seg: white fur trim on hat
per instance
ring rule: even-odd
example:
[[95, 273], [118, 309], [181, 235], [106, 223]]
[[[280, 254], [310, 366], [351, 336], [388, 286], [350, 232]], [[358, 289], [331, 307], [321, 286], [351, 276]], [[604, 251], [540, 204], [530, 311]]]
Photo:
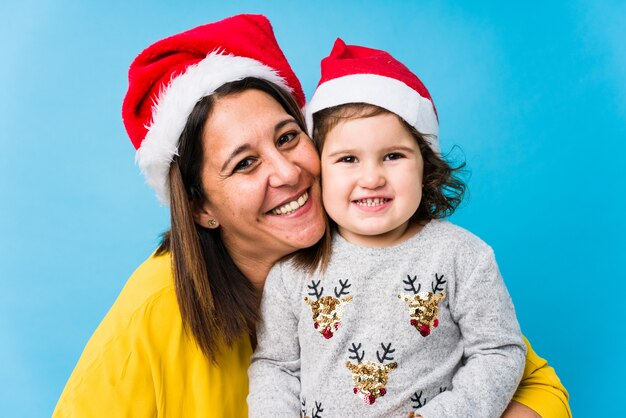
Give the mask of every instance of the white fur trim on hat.
[[222, 54], [218, 50], [208, 54], [206, 58], [196, 64], [188, 66], [184, 73], [172, 79], [168, 86], [161, 91], [152, 109], [152, 123], [147, 127], [148, 132], [136, 154], [136, 161], [150, 186], [154, 188], [160, 201], [164, 204], [169, 205], [169, 168], [173, 159], [178, 153], [178, 142], [186, 124], [188, 117], [199, 100], [214, 93], [216, 89], [229, 82], [240, 80], [247, 77], [254, 77], [266, 80], [278, 85], [288, 91], [292, 92], [286, 81], [271, 68], [251, 58]]
[[437, 117], [432, 102], [404, 83], [396, 79], [374, 74], [354, 74], [333, 79], [320, 84], [306, 107], [306, 117], [308, 129], [312, 134], [313, 124], [312, 117], [314, 113], [330, 107], [351, 103], [364, 103], [376, 105], [398, 115], [421, 133], [427, 136], [426, 139], [433, 150], [439, 155], [440, 151], [438, 136], [439, 128]]

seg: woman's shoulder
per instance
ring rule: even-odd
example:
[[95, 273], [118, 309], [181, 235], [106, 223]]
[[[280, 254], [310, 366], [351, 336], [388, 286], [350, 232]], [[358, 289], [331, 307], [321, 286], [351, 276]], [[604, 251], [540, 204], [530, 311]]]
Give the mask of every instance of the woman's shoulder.
[[175, 295], [174, 290], [174, 284], [170, 252], [160, 254], [154, 253], [141, 264], [140, 264], [127, 281], [118, 298], [118, 302], [130, 309], [135, 309], [150, 300], [163, 295]]
[[161, 255], [153, 254], [139, 266], [129, 278], [105, 317], [92, 337], [102, 342], [114, 339], [118, 340], [125, 336], [138, 335], [144, 332], [148, 332], [154, 323], [165, 321], [181, 321], [175, 293], [171, 263], [169, 253]]
[[[130, 277], [117, 299], [88, 342], [65, 388], [57, 406], [54, 416], [139, 416], [176, 415], [186, 408], [205, 411], [220, 410], [215, 396], [198, 397], [198, 393], [214, 384], [227, 384], [240, 387], [245, 384], [245, 370], [251, 351], [249, 340], [244, 338], [222, 353], [219, 362], [229, 374], [221, 373], [201, 351], [193, 338], [184, 327], [178, 306], [174, 286], [170, 257], [168, 253], [161, 255], [152, 255], [140, 265]], [[161, 402], [154, 396], [164, 397], [168, 402]], [[195, 384], [200, 390], [190, 390]]]

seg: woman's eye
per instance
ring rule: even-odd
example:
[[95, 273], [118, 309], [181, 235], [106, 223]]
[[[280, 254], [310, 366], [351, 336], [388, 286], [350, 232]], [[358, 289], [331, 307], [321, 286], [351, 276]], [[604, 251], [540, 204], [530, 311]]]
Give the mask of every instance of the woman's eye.
[[237, 163], [233, 170], [233, 173], [246, 170], [248, 168], [254, 163], [254, 159], [249, 157], [244, 159]]
[[277, 144], [278, 146], [282, 146], [292, 141], [297, 137], [298, 133], [296, 132], [289, 132], [279, 137]]
[[400, 159], [404, 157], [404, 155], [400, 153], [390, 153], [386, 155], [385, 154], [384, 160], [386, 161], [391, 160], [395, 160]]
[[352, 156], [344, 156], [339, 159], [338, 162], [345, 163], [353, 163], [357, 162], [357, 161], [356, 157]]

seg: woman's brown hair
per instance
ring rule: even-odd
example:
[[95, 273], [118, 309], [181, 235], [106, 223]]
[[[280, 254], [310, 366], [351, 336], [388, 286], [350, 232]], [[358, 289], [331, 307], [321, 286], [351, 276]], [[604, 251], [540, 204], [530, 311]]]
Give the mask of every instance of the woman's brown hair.
[[[221, 342], [229, 346], [246, 333], [251, 333], [258, 318], [259, 297], [251, 283], [238, 268], [223, 243], [219, 229], [209, 229], [194, 223], [193, 208], [206, 201], [201, 175], [205, 152], [202, 139], [204, 127], [216, 103], [220, 98], [250, 89], [255, 89], [265, 92], [277, 101], [289, 115], [294, 118], [302, 130], [306, 131], [304, 119], [297, 104], [291, 95], [272, 83], [255, 78], [246, 78], [241, 80], [224, 84], [211, 95], [203, 98], [198, 102], [189, 116], [179, 142], [178, 156], [174, 158], [169, 170], [171, 229], [165, 233], [157, 254], [171, 253], [176, 294], [184, 326], [189, 330], [201, 349], [212, 361], [216, 361]], [[322, 257], [318, 248], [303, 251], [299, 256], [307, 260]]]

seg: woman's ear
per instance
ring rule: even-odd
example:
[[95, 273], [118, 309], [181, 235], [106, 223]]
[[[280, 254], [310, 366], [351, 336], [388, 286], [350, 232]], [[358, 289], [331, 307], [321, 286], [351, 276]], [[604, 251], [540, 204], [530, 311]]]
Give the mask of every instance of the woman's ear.
[[219, 226], [219, 222], [213, 212], [209, 207], [208, 203], [200, 204], [193, 202], [192, 207], [194, 222], [202, 227], [211, 229], [215, 229]]

